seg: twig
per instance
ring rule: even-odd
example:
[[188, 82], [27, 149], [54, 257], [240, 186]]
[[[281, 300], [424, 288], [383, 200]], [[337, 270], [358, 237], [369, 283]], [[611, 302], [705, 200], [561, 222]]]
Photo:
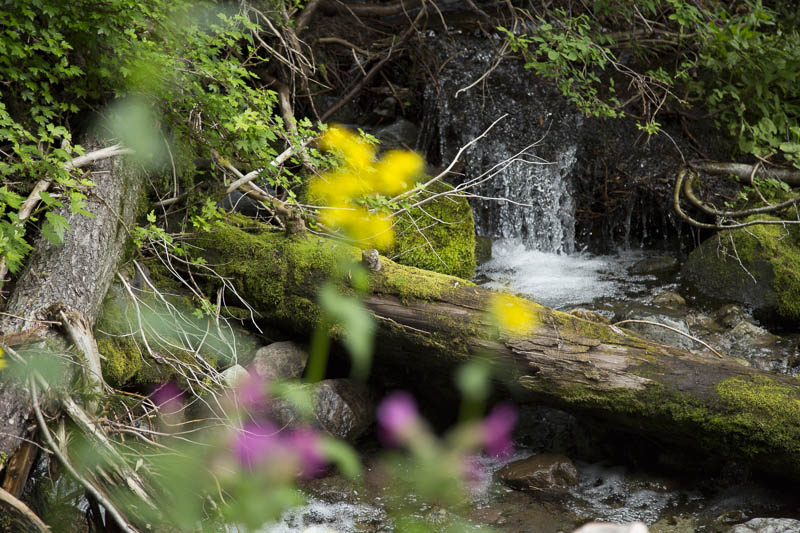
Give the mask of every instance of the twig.
[[36, 385], [32, 376], [29, 380], [29, 384], [34, 412], [41, 431], [51, 450], [56, 456], [62, 464], [76, 480], [82, 484], [87, 491], [95, 497], [98, 501], [114, 519], [122, 531], [129, 533], [138, 533], [109, 500], [91, 483], [77, 472], [55, 442], [49, 430], [45, 421], [39, 405], [38, 395]]
[[628, 323], [635, 323], [651, 325], [662, 327], [668, 329], [704, 346], [720, 358], [724, 358], [725, 357], [708, 344], [703, 341], [676, 328], [667, 325], [652, 321], [631, 319], [629, 320], [625, 320], [614, 323], [612, 326], [617, 326]]
[[34, 513], [21, 501], [5, 490], [0, 487], [0, 501], [12, 507], [24, 517], [27, 521], [29, 526], [42, 533], [52, 533], [50, 528]]

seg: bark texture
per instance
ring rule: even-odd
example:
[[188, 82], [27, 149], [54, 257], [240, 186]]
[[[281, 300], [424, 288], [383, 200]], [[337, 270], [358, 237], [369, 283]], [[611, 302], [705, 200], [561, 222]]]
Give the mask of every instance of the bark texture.
[[[15, 283], [4, 314], [0, 316], [0, 342], [11, 345], [36, 339], [59, 338], [60, 332], [43, 320], [59, 320], [51, 314], [57, 303], [80, 314], [92, 325], [96, 320], [105, 294], [113, 278], [129, 237], [128, 231], [134, 220], [142, 194], [145, 177], [138, 165], [122, 157], [114, 157], [95, 162], [85, 169], [96, 186], [87, 191], [87, 210], [94, 214], [95, 218], [72, 213], [67, 201], [59, 213], [67, 218], [71, 229], [67, 232], [63, 243], [57, 246], [40, 239]], [[20, 439], [31, 424], [32, 412], [26, 393], [7, 380], [0, 380], [0, 464], [4, 455], [10, 455], [20, 445]], [[95, 138], [88, 138], [82, 142], [88, 153], [106, 144]]]
[[[382, 257], [382, 270], [371, 273], [371, 290], [364, 301], [379, 323], [378, 357], [398, 360], [424, 377], [473, 357], [491, 357], [505, 369], [511, 388], [524, 397], [602, 419], [619, 428], [702, 449], [727, 458], [746, 461], [758, 469], [796, 478], [800, 477], [800, 385], [796, 378], [771, 374], [750, 368], [731, 358], [706, 357], [648, 341], [626, 330], [580, 319], [519, 298], [515, 301], [530, 311], [534, 325], [525, 335], [510, 335], [497, 330], [485, 313], [495, 293], [460, 279], [398, 265]], [[266, 318], [309, 334], [319, 318], [314, 296], [322, 281], [341, 278], [343, 290], [348, 290], [348, 274], [337, 273], [342, 255], [358, 261], [359, 251], [339, 243], [312, 237], [291, 239], [262, 228], [241, 229], [229, 225], [198, 237], [197, 242], [220, 273], [234, 282], [239, 293]]]

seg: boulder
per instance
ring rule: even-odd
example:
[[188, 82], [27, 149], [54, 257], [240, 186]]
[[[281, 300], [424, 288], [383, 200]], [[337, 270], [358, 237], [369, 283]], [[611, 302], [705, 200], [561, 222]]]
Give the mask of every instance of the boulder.
[[628, 269], [630, 274], [639, 275], [645, 275], [649, 274], [654, 275], [676, 272], [679, 266], [678, 260], [673, 257], [667, 256], [658, 256], [656, 257], [648, 257], [637, 262]]
[[220, 376], [222, 383], [229, 387], [233, 387], [250, 374], [248, 372], [243, 366], [237, 364], [230, 367], [220, 373]]
[[570, 459], [562, 455], [545, 453], [532, 456], [526, 459], [511, 462], [499, 470], [496, 474], [501, 481], [514, 488], [524, 490], [534, 490], [554, 492], [562, 492], [578, 483], [578, 472]]
[[661, 307], [668, 307], [678, 309], [686, 308], [686, 300], [678, 293], [671, 291], [665, 291], [658, 294], [652, 298], [651, 303], [654, 305]]
[[800, 230], [794, 227], [785, 227], [778, 225], [756, 225], [745, 228], [722, 232], [708, 239], [692, 252], [682, 268], [682, 277], [690, 287], [706, 297], [714, 300], [733, 302], [750, 307], [757, 319], [771, 321], [797, 321], [800, 317], [800, 277], [796, 276], [800, 269]]
[[302, 378], [309, 356], [308, 352], [298, 344], [292, 341], [282, 341], [273, 343], [257, 350], [250, 364], [253, 372], [269, 381]]
[[311, 396], [311, 418], [304, 417], [298, 406], [286, 400], [279, 400], [272, 403], [269, 409], [269, 417], [278, 425], [289, 427], [307, 425], [341, 439], [353, 441], [363, 434], [374, 421], [375, 411], [374, 401], [369, 391], [348, 379], [330, 379], [304, 386]]

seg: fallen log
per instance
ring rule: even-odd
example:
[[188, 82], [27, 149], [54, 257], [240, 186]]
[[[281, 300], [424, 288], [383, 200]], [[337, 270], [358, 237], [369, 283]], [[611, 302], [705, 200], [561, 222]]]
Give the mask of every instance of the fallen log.
[[[621, 429], [704, 450], [729, 459], [745, 461], [760, 470], [800, 479], [800, 383], [797, 378], [767, 373], [745, 366], [733, 358], [706, 357], [642, 339], [625, 329], [591, 322], [518, 298], [535, 316], [535, 327], [521, 337], [498, 331], [485, 311], [494, 293], [464, 280], [400, 265], [381, 257], [382, 269], [371, 272], [371, 288], [364, 301], [377, 320], [379, 356], [403, 361], [409, 368], [416, 364], [452, 367], [473, 357], [490, 357], [504, 367], [522, 398], [539, 401], [605, 421]], [[344, 244], [316, 237], [287, 238], [282, 234], [250, 223], [248, 230], [226, 224], [211, 232], [196, 235], [194, 241], [219, 274], [231, 280], [239, 293], [266, 319], [308, 335], [318, 322], [319, 312], [314, 300], [321, 282], [343, 278], [337, 273], [342, 255], [358, 262], [361, 252]], [[349, 290], [345, 275], [342, 290]]]
[[[90, 153], [72, 161], [66, 169], [90, 165], [91, 179], [97, 184], [87, 192], [86, 208], [94, 217], [73, 213], [67, 202], [58, 212], [68, 219], [70, 227], [61, 244], [55, 245], [40, 239], [15, 283], [4, 311], [0, 316], [0, 345], [7, 347], [44, 341], [53, 352], [67, 352], [70, 340], [78, 342], [76, 335], [87, 335], [98, 316], [104, 296], [116, 272], [130, 238], [129, 231], [139, 208], [145, 181], [143, 173], [136, 165], [119, 157], [131, 152], [118, 146], [98, 150], [100, 140], [92, 138], [83, 143]], [[30, 393], [22, 384], [0, 375], [0, 468], [12, 457], [27, 433], [35, 426]], [[76, 366], [86, 370], [92, 390], [101, 391], [102, 382], [99, 377], [99, 355], [86, 349], [94, 341], [89, 337], [78, 343], [85, 352], [82, 356], [92, 360]], [[71, 326], [72, 340], [58, 327], [60, 320]], [[89, 400], [90, 410], [95, 408], [94, 400]], [[14, 482], [24, 485], [24, 478]]]

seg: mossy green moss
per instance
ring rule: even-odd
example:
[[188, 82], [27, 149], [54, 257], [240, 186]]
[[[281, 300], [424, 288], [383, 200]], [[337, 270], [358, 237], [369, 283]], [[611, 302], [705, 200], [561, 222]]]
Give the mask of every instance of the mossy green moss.
[[[475, 250], [476, 241], [473, 214], [467, 199], [460, 197], [442, 196], [418, 208], [412, 209], [400, 216], [395, 226], [396, 240], [394, 247], [387, 255], [400, 264], [424, 269], [468, 279], [473, 277], [476, 264]], [[452, 190], [452, 186], [445, 183], [435, 183], [425, 194], [430, 195]]]
[[[795, 226], [769, 225], [754, 225], [746, 228], [723, 232], [707, 240], [691, 254], [683, 269], [684, 278], [691, 282], [700, 292], [714, 298], [736, 302], [751, 306], [765, 319], [776, 318], [795, 321], [800, 320], [800, 230]], [[779, 220], [762, 215], [761, 219]]]

